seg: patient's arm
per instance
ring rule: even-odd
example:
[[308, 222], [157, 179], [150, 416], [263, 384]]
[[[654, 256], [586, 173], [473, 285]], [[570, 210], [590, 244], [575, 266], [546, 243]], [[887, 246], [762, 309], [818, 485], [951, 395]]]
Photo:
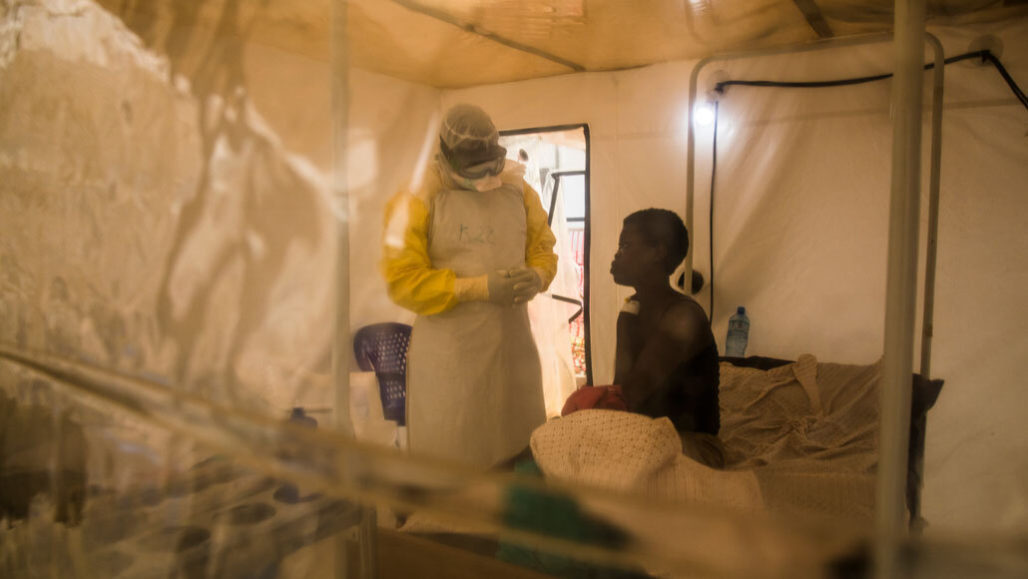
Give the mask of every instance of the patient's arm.
[[617, 320], [616, 337], [616, 345], [614, 379], [613, 384], [620, 385], [624, 385], [628, 377], [628, 374], [632, 366], [632, 351], [633, 353], [631, 325], [636, 321], [637, 315], [633, 313], [622, 311], [619, 315]]
[[644, 343], [636, 360], [629, 360], [630, 367], [626, 368], [622, 365], [621, 322], [619, 317], [618, 350], [616, 373], [623, 372], [621, 384], [630, 410], [636, 410], [656, 389], [660, 387], [679, 365], [693, 358], [709, 345], [710, 335], [707, 329], [705, 317], [695, 305], [683, 301], [671, 305], [653, 330], [642, 329], [636, 336]]

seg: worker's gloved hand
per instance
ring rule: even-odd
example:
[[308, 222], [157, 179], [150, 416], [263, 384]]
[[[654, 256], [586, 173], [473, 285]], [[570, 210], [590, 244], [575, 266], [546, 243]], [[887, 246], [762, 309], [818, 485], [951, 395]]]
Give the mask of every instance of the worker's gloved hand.
[[514, 291], [515, 285], [520, 278], [512, 278], [509, 271], [500, 271], [490, 272], [487, 277], [488, 294], [487, 298], [489, 302], [499, 305], [509, 306], [514, 304]]
[[542, 283], [540, 274], [534, 268], [518, 268], [511, 270], [500, 270], [484, 275], [472, 278], [457, 278], [454, 283], [454, 292], [459, 302], [478, 301], [488, 301], [497, 305], [510, 306], [527, 302], [542, 290]]
[[538, 273], [533, 268], [519, 268], [521, 269], [511, 270], [510, 275], [511, 279], [515, 280], [513, 288], [513, 300], [515, 304], [519, 304], [528, 302], [542, 290], [542, 282]]

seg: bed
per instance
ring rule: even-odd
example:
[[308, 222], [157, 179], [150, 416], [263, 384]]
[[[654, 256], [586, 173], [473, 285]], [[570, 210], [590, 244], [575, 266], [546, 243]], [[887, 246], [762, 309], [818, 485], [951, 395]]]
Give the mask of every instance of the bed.
[[[720, 573], [743, 575], [758, 571], [765, 576], [791, 576], [802, 562], [815, 576], [826, 566], [863, 556], [852, 548], [870, 531], [874, 510], [878, 441], [880, 364], [852, 365], [821, 362], [807, 354], [794, 361], [767, 358], [723, 359], [721, 366], [721, 437], [726, 450], [727, 468], [719, 472], [682, 455], [680, 441], [669, 421], [609, 410], [585, 410], [549, 422], [534, 432], [531, 445], [534, 461], [546, 479], [637, 495], [684, 505], [688, 508], [728, 508], [745, 516], [818, 519], [847, 530], [848, 538], [840, 542], [800, 545], [806, 538], [790, 537], [804, 561], [751, 557], [754, 568], [725, 565], [725, 561], [744, 557], [758, 534], [768, 545], [779, 539], [770, 525], [761, 528], [743, 540], [731, 533], [680, 548], [662, 526], [633, 511], [600, 504], [582, 504], [583, 511], [647, 544], [688, 551], [680, 555]], [[942, 380], [928, 380], [916, 375], [911, 378], [912, 402], [907, 488], [908, 510], [912, 526], [921, 525], [919, 504], [927, 413], [941, 392]], [[501, 546], [495, 535], [452, 526], [415, 513], [400, 530], [432, 539], [449, 549], [456, 545], [485, 555]], [[554, 572], [531, 558], [526, 564], [539, 570]], [[675, 576], [670, 572], [647, 568], [656, 576]]]

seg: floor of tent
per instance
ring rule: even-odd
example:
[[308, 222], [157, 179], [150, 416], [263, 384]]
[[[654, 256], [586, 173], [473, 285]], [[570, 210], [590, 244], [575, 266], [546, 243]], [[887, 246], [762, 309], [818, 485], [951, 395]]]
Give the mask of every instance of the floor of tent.
[[493, 540], [479, 537], [453, 534], [435, 534], [417, 535], [381, 528], [378, 532], [378, 559], [380, 579], [407, 579], [413, 577], [424, 579], [479, 579], [485, 577], [493, 579], [541, 579], [549, 576], [515, 565], [498, 560], [494, 555], [499, 544]]

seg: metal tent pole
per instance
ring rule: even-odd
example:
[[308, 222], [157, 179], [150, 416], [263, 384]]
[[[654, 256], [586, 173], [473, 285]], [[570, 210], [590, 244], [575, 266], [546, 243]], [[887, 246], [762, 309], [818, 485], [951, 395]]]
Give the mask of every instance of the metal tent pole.
[[925, 28], [925, 0], [901, 0], [895, 4], [895, 75], [892, 88], [893, 146], [884, 343], [881, 386], [879, 459], [877, 485], [875, 529], [875, 575], [883, 579], [897, 576], [899, 569], [898, 552], [906, 530], [904, 523], [905, 491], [908, 450], [915, 317], [919, 231], [922, 103], [922, 80]]
[[[933, 321], [938, 228], [940, 199], [942, 130], [945, 60], [941, 43], [932, 34], [926, 34], [926, 39], [934, 50], [933, 100], [932, 109], [928, 223], [923, 301], [921, 357], [919, 372], [926, 379], [930, 378], [932, 338], [934, 330]], [[920, 532], [923, 525], [920, 506], [922, 477], [919, 473], [915, 480], [907, 480], [907, 485], [916, 484], [915, 492], [907, 495], [907, 506], [909, 510], [909, 523], [908, 527], [911, 532]], [[919, 458], [916, 472], [921, 473], [923, 466], [924, 439], [922, 438], [916, 448], [911, 444], [907, 444], [908, 452], [916, 452]], [[910, 476], [908, 459], [908, 477]]]
[[[332, 199], [335, 204], [336, 224], [335, 299], [335, 314], [332, 344], [332, 376], [335, 392], [335, 426], [337, 430], [352, 438], [355, 434], [350, 415], [350, 359], [352, 355], [349, 307], [350, 292], [349, 227], [350, 218], [347, 161], [349, 78], [348, 41], [348, 0], [334, 0], [331, 6], [332, 14], [331, 62], [332, 142], [333, 156]], [[334, 573], [338, 579], [350, 579], [350, 570], [355, 570], [359, 579], [372, 579], [377, 576], [376, 513], [374, 506], [361, 506], [361, 519], [354, 538], [357, 545], [357, 561], [350, 561], [347, 536], [338, 536], [335, 542]]]
[[347, 0], [336, 0], [332, 5], [333, 26], [332, 31], [332, 75], [331, 94], [333, 166], [331, 199], [334, 204], [336, 249], [334, 278], [335, 290], [335, 313], [332, 343], [332, 377], [336, 395], [334, 423], [337, 430], [350, 436], [355, 434], [349, 413], [350, 331], [349, 308], [349, 280], [350, 276], [349, 249], [349, 197], [347, 175], [348, 93], [349, 88], [346, 29], [347, 25]]
[[919, 373], [926, 378], [930, 378], [932, 340], [934, 332], [933, 322], [938, 230], [940, 198], [942, 130], [945, 60], [941, 43], [932, 34], [926, 34], [926, 39], [934, 49], [933, 101], [932, 110], [929, 195], [929, 205], [923, 305], [921, 355]]

